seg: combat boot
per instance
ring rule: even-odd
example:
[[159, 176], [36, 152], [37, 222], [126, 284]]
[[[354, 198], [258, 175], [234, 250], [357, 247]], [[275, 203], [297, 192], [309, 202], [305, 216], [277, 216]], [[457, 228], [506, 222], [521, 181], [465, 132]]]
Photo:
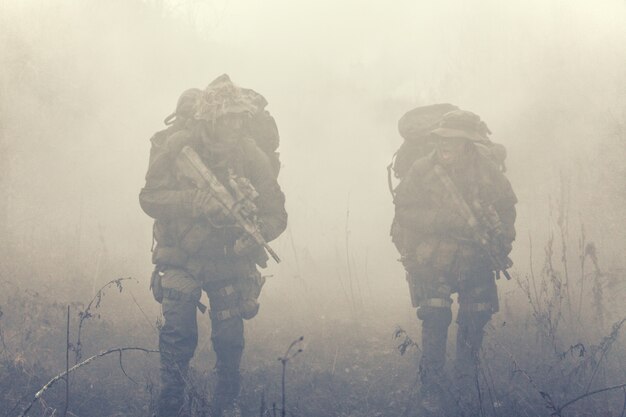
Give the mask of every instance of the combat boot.
[[472, 313], [460, 314], [456, 345], [456, 357], [454, 366], [455, 382], [458, 392], [458, 402], [463, 416], [473, 417], [480, 415], [480, 401], [477, 389], [477, 381], [480, 364], [479, 354], [483, 339], [483, 328], [491, 314]]
[[236, 401], [232, 401], [224, 406], [221, 411], [221, 414], [216, 414], [217, 416], [226, 417], [241, 417], [241, 410], [237, 402]]
[[240, 390], [241, 379], [238, 367], [225, 367], [223, 363], [218, 363], [217, 374], [218, 378], [213, 397], [212, 406], [215, 417], [240, 417], [241, 413], [237, 401]]
[[157, 404], [157, 417], [186, 417], [184, 396], [185, 384], [183, 375], [186, 374], [186, 367], [180, 367], [169, 366], [162, 368], [161, 377], [161, 389]]
[[445, 408], [445, 399], [443, 393], [439, 388], [433, 387], [428, 387], [421, 390], [421, 398], [419, 404], [419, 417], [446, 417]]

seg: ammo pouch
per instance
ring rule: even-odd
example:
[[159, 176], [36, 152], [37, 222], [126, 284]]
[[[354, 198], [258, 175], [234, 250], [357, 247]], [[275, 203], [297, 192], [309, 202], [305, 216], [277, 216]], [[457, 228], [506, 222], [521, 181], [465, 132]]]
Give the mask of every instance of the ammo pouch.
[[151, 276], [150, 286], [150, 290], [152, 291], [154, 299], [159, 303], [162, 303], [163, 297], [163, 290], [161, 281], [162, 275], [162, 271], [160, 267], [156, 267]]
[[413, 251], [414, 261], [417, 266], [422, 267], [427, 266], [439, 271], [450, 271], [456, 262], [459, 248], [459, 244], [455, 241], [451, 239], [429, 239], [418, 244]]
[[239, 289], [241, 298], [240, 311], [242, 318], [248, 320], [254, 317], [258, 313], [259, 307], [258, 299], [260, 295], [262, 287], [264, 284], [266, 279], [257, 271], [254, 272], [250, 277], [240, 280]]
[[452, 271], [458, 265], [459, 243], [451, 239], [441, 239], [432, 253], [431, 262], [432, 267], [437, 271]]
[[422, 284], [419, 279], [419, 277], [414, 274], [407, 272], [406, 275], [406, 279], [409, 286], [411, 301], [413, 307], [419, 307], [421, 302], [424, 298], [424, 293], [423, 289]]
[[173, 267], [184, 268], [188, 261], [188, 255], [181, 249], [177, 247], [156, 245], [158, 246], [153, 250], [152, 259], [153, 264], [161, 266], [168, 266]]
[[191, 226], [187, 228], [179, 239], [179, 243], [178, 245], [187, 255], [192, 255], [198, 252], [204, 242], [210, 234], [210, 228], [208, 225], [198, 222], [194, 222]]
[[256, 270], [245, 276], [240, 277], [234, 281], [218, 282], [209, 283], [205, 288], [210, 294], [219, 295], [227, 304], [228, 308], [216, 311], [212, 310], [210, 314], [213, 320], [223, 321], [235, 317], [239, 317], [246, 320], [251, 319], [257, 315], [260, 306], [258, 302], [262, 286], [265, 282], [265, 278]]
[[197, 222], [186, 226], [177, 243], [168, 245], [158, 244], [153, 252], [152, 259], [153, 263], [160, 266], [166, 266], [182, 268], [187, 268], [191, 257], [199, 251], [209, 234], [209, 226]]

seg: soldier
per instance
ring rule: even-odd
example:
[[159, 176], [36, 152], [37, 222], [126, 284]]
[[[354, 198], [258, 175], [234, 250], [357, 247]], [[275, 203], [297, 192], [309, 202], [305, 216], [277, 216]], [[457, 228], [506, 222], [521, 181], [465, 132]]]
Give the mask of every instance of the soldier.
[[190, 146], [222, 184], [250, 183], [258, 195], [254, 200], [258, 228], [265, 241], [271, 241], [281, 234], [286, 226], [287, 216], [284, 206], [284, 196], [276, 180], [277, 168], [250, 136], [250, 122], [266, 112], [264, 99], [252, 90], [243, 89], [233, 84], [226, 74], [210, 84], [206, 90], [191, 89], [182, 94], [175, 113], [166, 120], [170, 127], [154, 135], [145, 186], [139, 196], [141, 206], [146, 213], [155, 219], [153, 261], [156, 266], [151, 285], [155, 298], [161, 303], [164, 320], [159, 337], [161, 361], [161, 392], [158, 402], [158, 417], [188, 416], [183, 409], [184, 390], [189, 363], [195, 351], [198, 335], [195, 308], [206, 309], [200, 302], [202, 290], [207, 293], [210, 301], [211, 339], [216, 356], [217, 383], [213, 397], [212, 407], [214, 416], [238, 416], [240, 412], [236, 401], [240, 388], [240, 362], [244, 346], [243, 320], [255, 317], [259, 307], [257, 300], [264, 281], [256, 265], [265, 266], [266, 253], [233, 223], [233, 219], [211, 192], [198, 187], [182, 176], [177, 167], [177, 160], [184, 146]]
[[443, 415], [446, 395], [450, 392], [444, 374], [448, 328], [452, 318], [450, 294], [457, 292], [459, 304], [455, 372], [461, 391], [462, 406], [472, 407], [475, 371], [483, 337], [483, 328], [498, 309], [498, 301], [495, 278], [511, 264], [508, 255], [515, 237], [516, 197], [508, 181], [490, 154], [490, 150], [501, 153], [503, 147], [492, 144], [487, 137], [489, 130], [477, 115], [466, 111], [454, 110], [442, 116], [440, 124], [431, 133], [432, 153], [415, 161], [395, 191], [395, 216], [392, 228], [392, 237], [401, 254], [411, 292], [412, 302], [422, 323], [422, 339], [423, 349], [420, 361], [421, 401], [422, 412], [428, 416]]

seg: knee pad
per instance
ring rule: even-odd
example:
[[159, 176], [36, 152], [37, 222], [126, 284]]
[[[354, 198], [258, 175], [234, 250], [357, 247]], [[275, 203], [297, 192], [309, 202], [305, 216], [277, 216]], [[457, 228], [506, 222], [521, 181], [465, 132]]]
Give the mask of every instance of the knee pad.
[[265, 278], [257, 271], [253, 271], [255, 272], [238, 281], [237, 285], [240, 296], [239, 309], [241, 317], [245, 320], [249, 320], [256, 316], [259, 310], [260, 306], [257, 300], [260, 295], [263, 286], [265, 282]]
[[212, 320], [212, 333], [211, 338], [215, 351], [240, 350], [244, 349], [244, 339], [243, 322], [241, 318], [230, 318], [232, 319], [218, 321]]
[[233, 281], [228, 280], [224, 282], [215, 283], [207, 288], [211, 304], [211, 317], [213, 321], [223, 321], [235, 318], [241, 318], [245, 320], [251, 319], [257, 315], [260, 305], [257, 301], [266, 278], [256, 271], [253, 273]]
[[168, 300], [182, 302], [192, 302], [195, 306], [201, 297], [202, 291], [201, 286], [192, 275], [181, 269], [165, 269], [163, 272], [157, 271], [155, 278], [158, 283], [159, 290], [162, 300]]
[[426, 305], [425, 306], [423, 302], [417, 310], [417, 317], [424, 322], [425, 325], [431, 325], [444, 327], [448, 327], [452, 320], [452, 314], [450, 305], [446, 306], [438, 306]]
[[470, 327], [478, 330], [483, 328], [490, 320], [493, 313], [492, 313], [491, 309], [486, 309], [482, 311], [472, 311], [469, 309], [465, 309], [461, 306], [458, 316], [457, 321], [458, 325], [464, 327]]

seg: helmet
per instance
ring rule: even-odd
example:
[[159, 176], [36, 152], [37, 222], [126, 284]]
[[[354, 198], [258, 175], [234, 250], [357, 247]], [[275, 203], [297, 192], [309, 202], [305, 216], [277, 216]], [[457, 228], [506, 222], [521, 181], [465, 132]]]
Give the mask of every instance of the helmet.
[[417, 140], [428, 136], [429, 132], [437, 126], [443, 115], [454, 110], [458, 110], [457, 106], [447, 103], [441, 103], [430, 105], [417, 107], [409, 111], [402, 116], [398, 122], [398, 130], [401, 136], [406, 140]]
[[474, 142], [489, 142], [488, 136], [491, 132], [485, 123], [481, 120], [479, 116], [472, 112], [460, 110], [453, 110], [443, 115], [438, 127], [430, 132], [432, 136], [443, 138], [464, 138]]
[[249, 89], [242, 88], [233, 83], [227, 74], [223, 74], [210, 83], [203, 92], [195, 108], [195, 118], [200, 120], [213, 121], [227, 114], [239, 114], [251, 116], [264, 108], [267, 104], [264, 98], [259, 94]]
[[165, 124], [168, 125], [172, 124], [176, 118], [187, 119], [193, 117], [194, 113], [194, 108], [198, 99], [202, 96], [202, 90], [195, 88], [190, 88], [192, 89], [185, 90], [180, 96], [178, 100], [175, 112], [169, 115], [164, 121]]

